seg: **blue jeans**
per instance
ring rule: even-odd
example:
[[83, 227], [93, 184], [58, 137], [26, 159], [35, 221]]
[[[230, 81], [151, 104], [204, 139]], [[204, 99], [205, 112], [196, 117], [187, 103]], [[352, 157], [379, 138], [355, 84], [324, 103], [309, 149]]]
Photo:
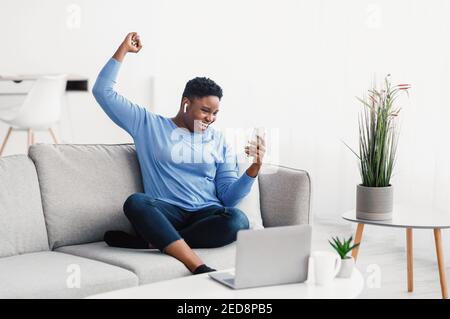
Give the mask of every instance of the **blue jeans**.
[[175, 241], [183, 238], [188, 245], [192, 248], [212, 248], [226, 245], [236, 240], [237, 232], [240, 230], [249, 228], [249, 223], [245, 214], [240, 210], [236, 208], [217, 206], [211, 206], [195, 212], [186, 211], [176, 206], [160, 200], [151, 199], [146, 195], [142, 193], [135, 193], [126, 200], [123, 207], [126, 216], [133, 226], [138, 236], [142, 237], [145, 241], [162, 251], [170, 244]]

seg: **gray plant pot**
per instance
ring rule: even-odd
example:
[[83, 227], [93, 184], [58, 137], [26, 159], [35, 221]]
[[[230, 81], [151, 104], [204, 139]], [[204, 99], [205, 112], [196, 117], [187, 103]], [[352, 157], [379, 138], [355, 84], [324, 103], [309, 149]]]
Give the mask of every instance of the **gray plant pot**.
[[354, 267], [355, 263], [353, 257], [348, 258], [342, 259], [341, 260], [341, 267], [337, 277], [342, 278], [350, 278], [352, 274]]
[[388, 220], [392, 218], [393, 204], [393, 186], [381, 187], [366, 187], [361, 185], [357, 185], [356, 214], [357, 219], [376, 220], [378, 221], [383, 220]]

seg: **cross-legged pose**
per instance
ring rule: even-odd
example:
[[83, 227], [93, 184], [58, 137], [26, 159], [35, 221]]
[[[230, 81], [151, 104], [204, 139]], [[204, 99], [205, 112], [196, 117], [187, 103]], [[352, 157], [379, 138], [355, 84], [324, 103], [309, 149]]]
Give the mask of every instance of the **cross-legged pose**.
[[175, 117], [169, 118], [156, 114], [128, 100], [116, 92], [114, 88], [120, 67], [127, 53], [138, 53], [142, 47], [141, 39], [137, 33], [133, 32], [128, 34], [113, 56], [101, 70], [93, 89], [93, 93], [98, 103], [112, 120], [131, 135], [134, 141], [143, 179], [144, 193], [133, 193], [125, 202], [123, 208], [125, 214], [135, 229], [137, 236], [122, 231], [112, 230], [105, 233], [105, 241], [109, 246], [132, 248], [155, 248], [180, 260], [194, 274], [202, 273], [215, 270], [205, 265], [192, 248], [208, 248], [224, 246], [236, 240], [237, 231], [249, 228], [249, 223], [245, 214], [234, 206], [250, 192], [253, 183], [261, 167], [265, 149], [264, 137], [260, 136], [255, 142], [251, 142], [245, 149], [247, 155], [253, 157], [253, 162], [242, 176], [238, 177], [238, 168], [236, 156], [224, 139], [223, 134], [209, 126], [216, 120], [223, 89], [210, 79], [198, 77], [188, 81], [182, 95], [181, 104]]

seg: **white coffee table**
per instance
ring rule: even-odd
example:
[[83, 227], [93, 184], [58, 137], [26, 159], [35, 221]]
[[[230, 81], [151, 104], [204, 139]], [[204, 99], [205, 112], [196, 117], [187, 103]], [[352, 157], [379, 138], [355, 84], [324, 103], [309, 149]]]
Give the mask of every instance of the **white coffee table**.
[[[445, 300], [448, 296], [444, 260], [442, 249], [441, 229], [450, 228], [450, 212], [439, 211], [425, 207], [408, 207], [398, 205], [394, 207], [392, 220], [382, 221], [375, 221], [360, 219], [356, 218], [356, 211], [352, 210], [345, 213], [342, 217], [346, 220], [353, 222], [358, 223], [354, 241], [356, 243], [360, 243], [362, 238], [363, 229], [365, 224], [388, 227], [402, 228], [406, 228], [407, 262], [407, 278], [408, 292], [413, 292], [413, 229], [433, 229], [434, 233], [436, 251], [439, 273], [442, 296]], [[352, 251], [352, 255], [356, 261], [360, 246]]]
[[[207, 274], [195, 275], [144, 285], [136, 287], [118, 290], [106, 293], [89, 296], [88, 299], [264, 299], [348, 299], [357, 297], [363, 289], [364, 285], [364, 279], [360, 272], [355, 268], [351, 278], [346, 279], [336, 278], [328, 286], [317, 286], [313, 283], [313, 279], [303, 283], [235, 290], [227, 287], [211, 279]], [[233, 269], [223, 270], [226, 271], [233, 271]]]

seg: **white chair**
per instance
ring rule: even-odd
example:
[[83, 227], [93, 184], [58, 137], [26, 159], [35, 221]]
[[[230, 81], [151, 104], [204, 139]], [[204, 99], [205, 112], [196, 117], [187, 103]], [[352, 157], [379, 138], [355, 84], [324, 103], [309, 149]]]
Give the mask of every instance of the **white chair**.
[[52, 137], [54, 143], [58, 144], [58, 140], [51, 126], [60, 121], [61, 111], [61, 107], [66, 85], [66, 75], [57, 75], [53, 76], [44, 76], [39, 78], [28, 93], [23, 103], [20, 107], [4, 109], [0, 108], [0, 120], [10, 125], [5, 138], [0, 148], [0, 157], [13, 130], [28, 131], [28, 138], [27, 147], [35, 143], [34, 138], [34, 131], [39, 131], [48, 130]]

